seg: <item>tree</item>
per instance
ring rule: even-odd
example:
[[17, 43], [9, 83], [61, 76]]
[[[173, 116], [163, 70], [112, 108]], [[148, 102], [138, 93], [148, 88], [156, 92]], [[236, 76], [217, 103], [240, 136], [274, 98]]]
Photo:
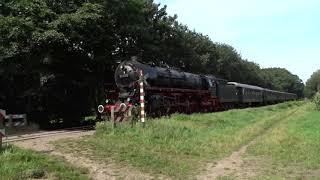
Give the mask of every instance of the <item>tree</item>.
[[282, 91], [294, 93], [298, 95], [298, 97], [303, 97], [304, 84], [303, 83], [301, 79], [296, 75], [294, 75], [287, 70], [283, 68], [265, 68], [267, 69], [263, 69], [263, 71], [265, 74], [266, 82], [270, 82], [267, 85], [268, 88], [277, 90]]
[[[63, 119], [65, 123], [71, 124], [79, 120], [79, 118], [97, 107], [98, 103], [103, 99], [105, 89], [104, 85], [106, 82], [113, 83], [113, 71], [118, 60], [126, 60], [133, 56], [142, 54], [144, 58], [154, 54], [151, 58], [158, 57], [161, 52], [158, 47], [166, 35], [176, 18], [167, 18], [165, 7], [161, 8], [151, 1], [137, 0], [128, 0], [124, 1], [116, 0], [100, 1], [74, 0], [70, 1], [52, 0], [41, 1], [37, 0], [21, 0], [17, 1], [7, 0], [1, 3], [0, 30], [0, 46], [1, 80], [8, 85], [1, 90], [1, 103], [8, 109], [15, 111], [17, 106], [17, 97], [22, 97], [21, 110], [28, 113], [38, 111], [42, 115], [39, 119]], [[28, 99], [33, 99], [32, 108], [26, 109], [24, 105]], [[12, 91], [16, 84], [29, 86], [19, 88], [17, 91]], [[20, 78], [28, 75], [26, 79]]]
[[0, 82], [5, 86], [1, 86], [0, 94], [3, 93], [2, 96], [3, 107], [9, 111], [7, 112], [24, 112], [30, 110], [32, 105], [31, 100], [33, 99], [37, 99], [36, 95], [39, 87], [39, 75], [38, 70], [39, 60], [42, 55], [37, 49], [37, 42], [33, 40], [36, 35], [41, 32], [46, 23], [54, 18], [55, 14], [47, 8], [46, 4], [42, 1], [19, 1], [15, 2], [7, 0], [1, 2], [0, 11], [1, 12], [0, 19]]
[[65, 125], [72, 125], [88, 114], [92, 114], [100, 102], [104, 100], [106, 83], [114, 83], [113, 73], [118, 61], [128, 60], [133, 56], [138, 56], [139, 60], [146, 63], [151, 61], [160, 66], [169, 66], [190, 72], [202, 74], [210, 74], [229, 80], [282, 90], [299, 93], [303, 85], [298, 77], [282, 70], [263, 70], [256, 64], [243, 59], [233, 47], [226, 44], [215, 43], [207, 36], [190, 29], [177, 21], [177, 16], [169, 16], [166, 11], [166, 6], [162, 7], [151, 0], [18, 0], [3, 0], [0, 4], [0, 83], [6, 85], [0, 87], [0, 105], [10, 112], [26, 112], [32, 120], [38, 119], [45, 123], [51, 120], [62, 120]]
[[[40, 117], [39, 119], [63, 118], [66, 122], [79, 121], [79, 117], [89, 111], [90, 101], [90, 86], [94, 77], [103, 77], [104, 70], [100, 71], [95, 67], [105, 67], [100, 63], [102, 54], [106, 56], [111, 55], [111, 50], [107, 51], [108, 47], [113, 47], [109, 43], [113, 34], [109, 32], [109, 19], [103, 16], [103, 6], [95, 3], [83, 3], [86, 1], [69, 1], [65, 3], [62, 1], [40, 1], [22, 0], [14, 2], [8, 0], [3, 3], [1, 7], [2, 16], [0, 18], [0, 40], [1, 44], [0, 49], [1, 55], [0, 62], [4, 68], [2, 72], [7, 76], [1, 76], [1, 80], [7, 85], [2, 92], [5, 92], [3, 105], [10, 111], [16, 111], [17, 107], [21, 107], [27, 104], [33, 104], [26, 101], [33, 98], [35, 102], [32, 108], [21, 108], [21, 110], [30, 113], [34, 111], [39, 111], [47, 117]], [[45, 78], [47, 82], [40, 85], [39, 78]], [[99, 54], [99, 47], [105, 48], [103, 53]], [[22, 97], [22, 101], [17, 106], [18, 97]], [[26, 76], [25, 80], [21, 80], [21, 76]], [[18, 88], [17, 84], [24, 87]], [[94, 73], [99, 72], [99, 76]], [[11, 90], [16, 88], [16, 92]], [[103, 79], [100, 83], [104, 83]]]
[[314, 96], [313, 101], [315, 105], [317, 110], [320, 111], [320, 92], [318, 91]]
[[305, 89], [305, 93], [306, 97], [310, 98], [314, 96], [316, 93], [320, 91], [320, 70], [317, 70], [317, 71], [313, 73], [309, 79], [307, 80]]

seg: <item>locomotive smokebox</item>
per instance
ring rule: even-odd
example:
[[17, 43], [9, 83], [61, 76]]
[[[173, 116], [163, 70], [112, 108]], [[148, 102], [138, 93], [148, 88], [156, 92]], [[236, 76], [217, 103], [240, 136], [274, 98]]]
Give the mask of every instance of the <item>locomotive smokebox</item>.
[[122, 62], [117, 68], [115, 72], [115, 80], [117, 87], [121, 88], [125, 88], [130, 87], [136, 82], [139, 80], [139, 75], [137, 67], [132, 64], [128, 62]]

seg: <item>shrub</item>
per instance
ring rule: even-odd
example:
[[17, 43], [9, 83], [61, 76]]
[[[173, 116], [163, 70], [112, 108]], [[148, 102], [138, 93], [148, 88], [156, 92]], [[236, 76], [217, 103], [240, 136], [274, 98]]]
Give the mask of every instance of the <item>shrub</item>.
[[316, 109], [320, 111], [320, 92], [317, 92], [315, 96], [314, 97], [313, 101], [315, 104], [316, 105]]

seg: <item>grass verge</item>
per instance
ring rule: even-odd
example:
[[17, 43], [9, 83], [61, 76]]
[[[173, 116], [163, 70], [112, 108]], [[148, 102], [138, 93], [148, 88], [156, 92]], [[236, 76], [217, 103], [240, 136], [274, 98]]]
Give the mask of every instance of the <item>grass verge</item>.
[[300, 109], [296, 116], [293, 116], [280, 123], [278, 126], [262, 136], [256, 143], [248, 148], [248, 156], [259, 157], [261, 166], [259, 178], [266, 179], [294, 178], [299, 179], [316, 179], [320, 177], [320, 112], [315, 110], [314, 104], [309, 103]]
[[65, 150], [69, 147], [73, 147], [73, 149], [89, 149], [96, 156], [103, 158], [111, 158], [120, 163], [129, 164], [142, 170], [142, 171], [174, 177], [180, 179], [196, 175], [206, 163], [214, 160], [218, 160], [229, 155], [243, 145], [249, 142], [279, 121], [285, 117], [289, 116], [304, 103], [302, 102], [290, 102], [271, 106], [237, 110], [232, 110], [224, 112], [203, 114], [196, 114], [190, 115], [176, 114], [169, 117], [164, 117], [158, 120], [148, 121], [146, 129], [139, 126], [133, 128], [128, 124], [121, 124], [115, 130], [111, 123], [100, 123], [97, 127], [96, 135], [79, 141], [67, 141], [57, 144], [58, 148]]
[[85, 169], [78, 169], [74, 167], [68, 165], [61, 160], [28, 150], [24, 150], [11, 146], [9, 146], [0, 151], [0, 180], [21, 179], [74, 179], [88, 179], [85, 173], [87, 173]]

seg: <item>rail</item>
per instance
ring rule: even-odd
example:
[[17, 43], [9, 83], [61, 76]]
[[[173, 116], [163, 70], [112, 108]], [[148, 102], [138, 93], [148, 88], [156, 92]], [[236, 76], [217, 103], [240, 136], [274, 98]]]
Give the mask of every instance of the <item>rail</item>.
[[70, 134], [81, 133], [89, 131], [94, 129], [94, 126], [83, 126], [81, 127], [68, 128], [64, 129], [51, 131], [41, 131], [33, 133], [21, 135], [17, 135], [9, 136], [5, 137], [3, 143], [8, 143], [21, 141], [35, 139], [49, 137], [59, 135]]

